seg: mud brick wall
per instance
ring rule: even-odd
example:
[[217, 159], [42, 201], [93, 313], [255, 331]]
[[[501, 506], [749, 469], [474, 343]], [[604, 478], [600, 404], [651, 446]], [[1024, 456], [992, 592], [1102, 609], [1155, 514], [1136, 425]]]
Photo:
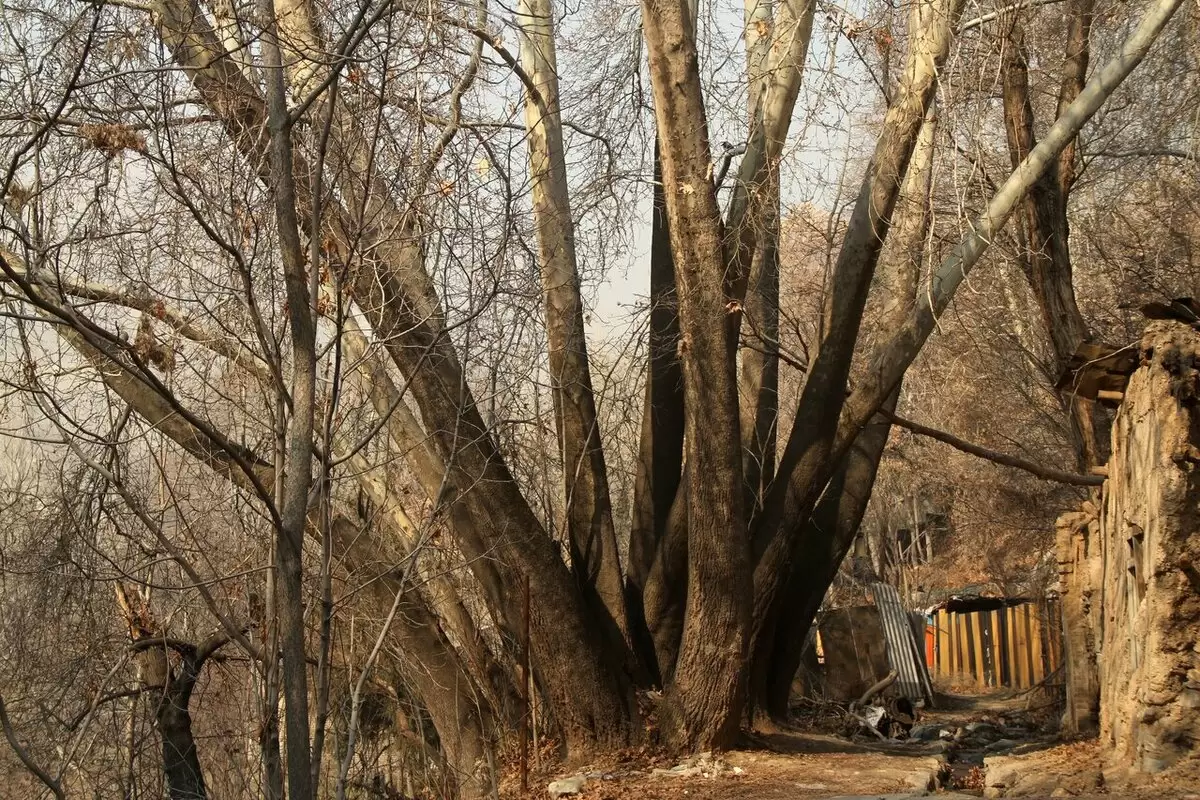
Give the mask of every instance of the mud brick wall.
[[1068, 662], [1067, 725], [1086, 730], [1098, 720], [1101, 743], [1109, 762], [1143, 772], [1158, 772], [1200, 747], [1200, 417], [1200, 333], [1179, 322], [1152, 322], [1141, 342], [1141, 365], [1131, 377], [1113, 424], [1111, 458], [1098, 509], [1088, 503], [1082, 512], [1059, 519], [1057, 539]]

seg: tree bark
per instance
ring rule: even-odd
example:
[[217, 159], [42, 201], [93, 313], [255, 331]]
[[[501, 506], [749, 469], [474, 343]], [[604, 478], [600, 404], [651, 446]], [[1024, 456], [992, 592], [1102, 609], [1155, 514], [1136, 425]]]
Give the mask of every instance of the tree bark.
[[[751, 68], [761, 80], [751, 91], [751, 121], [746, 151], [741, 160], [726, 217], [725, 255], [726, 263], [726, 290], [730, 300], [740, 303], [745, 297], [752, 260], [762, 228], [761, 213], [770, 208], [770, 198], [778, 191], [770, 185], [772, 172], [776, 172], [802, 82], [811, 37], [816, 6], [815, 0], [777, 0], [773, 5], [773, 19], [766, 19], [767, 9], [753, 9], [749, 0], [751, 30], [747, 34], [747, 42], [754, 50], [754, 62], [762, 66]], [[735, 309], [729, 318], [730, 346], [737, 347], [741, 312]], [[768, 33], [771, 45], [765, 48], [761, 40]], [[762, 5], [769, 0], [757, 0]]]
[[[759, 653], [771, 653], [754, 666], [754, 673], [761, 681], [755, 694], [756, 712], [775, 722], [785, 722], [789, 715], [792, 684], [802, 659], [804, 645], [826, 593], [853, 543], [870, 500], [878, 468], [892, 427], [885, 418], [879, 417], [863, 429], [843, 461], [797, 540], [795, 562], [784, 588], [780, 608], [786, 611], [775, 618], [771, 638]], [[884, 405], [885, 411], [895, 407], [898, 391]]]
[[735, 365], [727, 344], [721, 223], [711, 176], [711, 160], [697, 54], [683, 1], [647, 0], [643, 4], [643, 29], [648, 48], [657, 124], [661, 137], [663, 182], [680, 303], [680, 344], [688, 435], [685, 444], [687, 468], [688, 588], [686, 617], [678, 662], [663, 705], [663, 729], [668, 741], [681, 750], [728, 746], [736, 733], [745, 696], [743, 673], [748, 616], [749, 556], [744, 530], [740, 442]]
[[[776, 453], [778, 402], [779, 274], [779, 157], [783, 143], [779, 136], [787, 131], [776, 128], [770, 132], [764, 173], [758, 189], [756, 239], [745, 296], [744, 313], [751, 329], [745, 334], [741, 355], [740, 389], [744, 479], [746, 488], [746, 507], [750, 526], [760, 510], [765, 493], [774, 476]], [[752, 119], [759, 111], [759, 105], [767, 101], [774, 74], [768, 69], [774, 8], [772, 0], [749, 0], [745, 3], [746, 43]], [[807, 42], [798, 55], [801, 70], [807, 50]], [[806, 31], [791, 31], [798, 42]], [[810, 22], [806, 33], [811, 36]]]
[[[269, 169], [287, 301], [287, 310], [292, 352], [291, 406], [285, 418], [276, 420], [286, 450], [280, 496], [275, 499], [279, 510], [276, 535], [277, 607], [281, 637], [289, 800], [306, 800], [315, 797], [311, 761], [303, 577], [303, 544], [308, 512], [308, 496], [312, 478], [316, 372], [317, 364], [315, 314], [310, 290], [307, 270], [300, 237], [292, 149], [292, 124], [285, 91], [282, 55], [279, 44], [279, 28], [272, 0], [262, 0], [261, 9], [267, 22], [262, 41], [267, 109], [267, 129], [269, 137]], [[282, 396], [283, 384], [275, 388]], [[284, 413], [283, 401], [276, 405]]]
[[619, 650], [630, 643], [619, 558], [601, 435], [590, 374], [563, 139], [557, 70], [553, 10], [551, 0], [521, 0], [517, 17], [521, 33], [521, 62], [533, 86], [526, 88], [525, 116], [528, 135], [534, 218], [542, 275], [551, 378], [556, 424], [563, 466], [568, 535], [573, 571], [597, 623], [608, 633], [612, 646]]
[[161, 738], [163, 766], [168, 796], [173, 800], [205, 800], [207, 793], [192, 729], [192, 723], [188, 706], [195, 680], [198, 675], [198, 668], [185, 657], [181, 662], [180, 675], [173, 678], [162, 690], [155, 716], [156, 724]]

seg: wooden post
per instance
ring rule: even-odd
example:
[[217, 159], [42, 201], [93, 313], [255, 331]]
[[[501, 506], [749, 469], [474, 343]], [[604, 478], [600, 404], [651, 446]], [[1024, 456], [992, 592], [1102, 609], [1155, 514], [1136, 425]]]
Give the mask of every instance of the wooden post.
[[1001, 615], [999, 611], [994, 610], [990, 612], [990, 646], [992, 666], [992, 688], [998, 688], [1003, 685], [1002, 654], [1001, 646], [1002, 642]]
[[1010, 606], [1005, 608], [1006, 644], [1006, 661], [1008, 665], [1009, 677], [1009, 688], [1020, 688], [1020, 675], [1018, 653], [1019, 652], [1016, 641], [1015, 608]]
[[1032, 684], [1039, 684], [1046, 676], [1043, 654], [1042, 628], [1041, 621], [1042, 606], [1035, 603], [1030, 613], [1030, 635], [1032, 662]]
[[[1061, 621], [1061, 606], [1059, 600], [1051, 600], [1047, 602], [1044, 621], [1047, 632], [1047, 668], [1051, 674], [1055, 672], [1060, 668], [1062, 641], [1061, 636], [1062, 632]], [[1061, 675], [1055, 681], [1061, 683]]]
[[986, 688], [986, 675], [984, 661], [984, 651], [982, 641], [982, 628], [984, 616], [983, 612], [971, 613], [971, 620], [973, 637], [972, 648], [972, 655], [974, 659], [976, 683], [981, 688]]
[[949, 624], [949, 615], [943, 608], [936, 612], [935, 622], [937, 674], [941, 677], [945, 677], [951, 673], [951, 663], [952, 648]]

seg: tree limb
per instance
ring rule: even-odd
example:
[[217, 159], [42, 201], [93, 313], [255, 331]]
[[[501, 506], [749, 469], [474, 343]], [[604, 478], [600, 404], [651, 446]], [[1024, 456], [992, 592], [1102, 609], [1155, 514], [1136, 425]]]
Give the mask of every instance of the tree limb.
[[1098, 486], [1103, 484], [1105, 479], [1101, 476], [1081, 474], [1047, 467], [971, 443], [949, 433], [925, 426], [899, 416], [881, 407], [877, 413], [886, 418], [896, 425], [912, 432], [947, 444], [961, 451], [995, 463], [1025, 471], [1043, 480], [1079, 486]]

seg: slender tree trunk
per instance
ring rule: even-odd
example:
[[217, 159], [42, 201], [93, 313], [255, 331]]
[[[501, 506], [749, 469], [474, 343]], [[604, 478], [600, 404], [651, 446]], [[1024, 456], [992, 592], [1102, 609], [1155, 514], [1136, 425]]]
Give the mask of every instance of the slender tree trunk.
[[662, 707], [664, 732], [671, 743], [682, 749], [728, 746], [736, 733], [745, 696], [743, 672], [748, 624], [749, 554], [744, 532], [740, 441], [735, 364], [728, 347], [721, 223], [711, 176], [711, 159], [696, 49], [684, 2], [647, 0], [643, 5], [643, 27], [649, 53], [656, 117], [661, 137], [663, 182], [680, 303], [680, 344], [687, 428], [691, 433], [686, 437], [688, 530], [688, 586], [686, 618], [678, 661]]
[[261, 7], [268, 24], [262, 42], [266, 79], [271, 181], [287, 299], [292, 355], [291, 407], [287, 422], [287, 451], [277, 525], [277, 610], [281, 635], [289, 800], [306, 800], [315, 797], [311, 761], [303, 580], [303, 544], [308, 512], [308, 495], [312, 476], [317, 354], [315, 318], [296, 208], [297, 194], [293, 170], [292, 123], [287, 103], [282, 60], [273, 2], [263, 0]]
[[[746, 510], [752, 524], [761, 508], [763, 497], [774, 476], [776, 451], [778, 401], [779, 275], [779, 156], [784, 142], [771, 140], [768, 144], [765, 168], [755, 201], [758, 208], [757, 238], [747, 285], [744, 318], [749, 324], [741, 351], [740, 389], [744, 479], [746, 488]], [[767, 100], [773, 74], [768, 68], [774, 11], [772, 0], [746, 0], [745, 11], [748, 81], [751, 88], [750, 113], [753, 117]]]
[[207, 792], [192, 731], [192, 723], [188, 707], [194, 680], [185, 674], [175, 679], [178, 683], [164, 687], [155, 717], [162, 744], [163, 764], [168, 796], [173, 800], [206, 800]]
[[538, 95], [527, 87], [525, 107], [535, 223], [542, 274], [551, 377], [557, 431], [563, 463], [567, 522], [573, 570], [596, 621], [607, 631], [614, 647], [624, 648], [629, 640], [620, 564], [603, 449], [589, 367], [564, 148], [557, 72], [553, 6], [550, 0], [521, 0], [517, 19], [521, 32], [521, 61]]

